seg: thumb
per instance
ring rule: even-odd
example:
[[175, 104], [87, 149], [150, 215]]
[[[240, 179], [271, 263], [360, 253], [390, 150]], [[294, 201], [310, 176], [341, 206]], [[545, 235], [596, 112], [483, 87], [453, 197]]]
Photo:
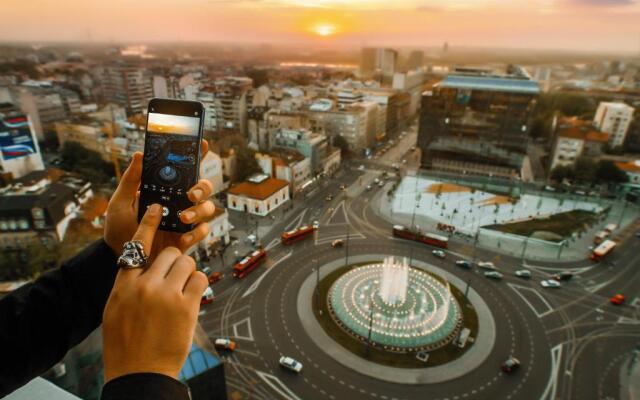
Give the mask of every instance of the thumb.
[[130, 165], [124, 173], [116, 191], [115, 192], [113, 197], [121, 201], [133, 202], [136, 198], [136, 194], [140, 185], [142, 173], [142, 152], [134, 152]]
[[162, 207], [158, 204], [153, 204], [148, 207], [140, 222], [139, 226], [132, 239], [141, 242], [147, 255], [151, 252], [153, 241], [162, 217]]

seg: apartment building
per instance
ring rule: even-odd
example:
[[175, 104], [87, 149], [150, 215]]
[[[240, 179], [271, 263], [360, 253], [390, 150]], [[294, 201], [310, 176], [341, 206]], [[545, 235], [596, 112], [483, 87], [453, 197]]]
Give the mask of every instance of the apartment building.
[[593, 120], [594, 125], [601, 131], [609, 134], [609, 146], [613, 148], [620, 147], [624, 145], [631, 122], [633, 118], [634, 108], [622, 102], [600, 102]]

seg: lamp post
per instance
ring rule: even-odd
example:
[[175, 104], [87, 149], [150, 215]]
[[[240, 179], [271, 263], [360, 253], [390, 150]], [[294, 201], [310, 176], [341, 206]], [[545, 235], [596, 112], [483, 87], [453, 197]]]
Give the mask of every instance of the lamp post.
[[370, 354], [371, 340], [372, 333], [373, 313], [373, 305], [372, 307], [371, 302], [370, 300], [369, 313], [369, 325], [367, 341], [367, 356], [368, 358]]
[[316, 307], [317, 305], [319, 315], [322, 315], [322, 309], [320, 305], [320, 295], [319, 291], [320, 273], [319, 261], [316, 257], [315, 261], [316, 277], [316, 287], [315, 291], [316, 299]]
[[525, 239], [522, 252], [521, 255], [521, 264], [524, 268], [525, 264], [525, 255], [528, 244], [528, 242], [530, 238], [532, 233], [530, 233]]

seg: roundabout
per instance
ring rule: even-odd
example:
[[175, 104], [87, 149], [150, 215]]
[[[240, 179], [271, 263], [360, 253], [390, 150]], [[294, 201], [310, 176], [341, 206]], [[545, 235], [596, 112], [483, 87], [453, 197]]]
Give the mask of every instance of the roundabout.
[[338, 278], [332, 285], [329, 291], [327, 300], [331, 316], [338, 325], [353, 337], [374, 346], [379, 346], [388, 351], [399, 352], [431, 351], [450, 343], [458, 334], [462, 319], [458, 303], [452, 294], [448, 282], [416, 268], [411, 268], [406, 258], [399, 260], [389, 257], [381, 262], [357, 266]]

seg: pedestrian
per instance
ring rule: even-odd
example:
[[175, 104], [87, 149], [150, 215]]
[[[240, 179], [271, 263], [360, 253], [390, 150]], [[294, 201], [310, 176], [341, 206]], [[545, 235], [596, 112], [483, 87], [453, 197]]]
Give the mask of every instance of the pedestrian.
[[197, 204], [181, 213], [183, 223], [194, 223], [195, 229], [183, 234], [156, 230], [162, 218], [162, 208], [157, 203], [148, 208], [141, 222], [137, 223], [138, 190], [142, 172], [142, 153], [136, 153], [109, 203], [106, 215], [104, 237], [65, 263], [58, 269], [46, 272], [33, 282], [26, 284], [0, 300], [0, 399], [46, 371], [62, 359], [69, 349], [78, 344], [102, 323], [105, 384], [102, 394], [102, 400], [138, 399], [173, 400], [189, 399], [188, 389], [176, 379], [187, 356], [193, 337], [201, 296], [208, 283], [205, 274], [196, 271], [194, 260], [183, 253], [208, 235], [208, 221], [213, 215], [215, 207], [208, 199], [212, 191], [211, 183], [202, 179], [188, 191], [188, 198]]

